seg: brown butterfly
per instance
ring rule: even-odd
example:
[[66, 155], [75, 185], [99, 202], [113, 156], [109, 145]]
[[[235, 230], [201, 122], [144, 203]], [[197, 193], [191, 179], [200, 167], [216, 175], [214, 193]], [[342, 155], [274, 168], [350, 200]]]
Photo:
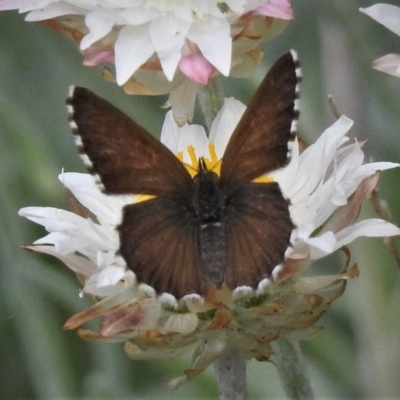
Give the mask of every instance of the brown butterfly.
[[75, 87], [67, 101], [71, 126], [76, 137], [78, 148], [91, 173], [98, 175], [102, 189], [107, 194], [146, 194], [156, 196], [140, 203], [124, 206], [122, 224], [118, 228], [120, 239], [120, 253], [139, 281], [150, 285], [159, 293], [167, 292], [178, 298], [188, 294], [204, 295], [209, 285], [220, 289], [224, 283], [232, 290], [241, 286], [256, 288], [261, 279], [270, 277], [274, 267], [283, 261], [293, 227], [288, 208], [288, 202], [283, 196], [277, 183], [254, 183], [253, 180], [286, 165], [289, 161], [292, 142], [295, 136], [295, 121], [298, 115], [297, 107], [299, 67], [295, 52], [290, 52], [281, 57], [269, 71], [233, 133], [222, 159], [220, 176], [207, 168], [203, 159], [199, 159], [197, 175], [192, 178], [186, 168], [172, 152], [140, 126], [112, 105], [85, 88]]

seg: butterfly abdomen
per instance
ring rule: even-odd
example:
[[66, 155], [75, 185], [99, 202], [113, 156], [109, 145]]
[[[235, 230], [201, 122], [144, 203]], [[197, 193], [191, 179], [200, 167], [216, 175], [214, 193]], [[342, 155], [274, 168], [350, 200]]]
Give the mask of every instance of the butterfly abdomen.
[[200, 252], [207, 278], [218, 288], [220, 288], [225, 279], [226, 261], [226, 241], [225, 228], [222, 222], [209, 222], [200, 226], [199, 241]]
[[224, 280], [226, 265], [226, 240], [225, 229], [222, 217], [224, 202], [223, 195], [220, 188], [219, 177], [214, 172], [207, 170], [201, 159], [199, 165], [200, 166], [198, 175], [194, 179], [194, 186], [192, 202], [197, 222], [199, 232], [198, 237], [200, 254], [206, 275], [209, 281], [218, 288], [220, 288]]

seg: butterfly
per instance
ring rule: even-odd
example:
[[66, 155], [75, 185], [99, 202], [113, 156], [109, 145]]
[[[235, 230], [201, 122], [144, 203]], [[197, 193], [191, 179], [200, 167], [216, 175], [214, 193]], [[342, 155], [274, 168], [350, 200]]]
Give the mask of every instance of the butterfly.
[[87, 89], [74, 86], [67, 101], [70, 123], [81, 155], [91, 173], [96, 175], [102, 190], [108, 195], [143, 194], [155, 196], [148, 200], [124, 206], [122, 220], [118, 229], [120, 241], [120, 253], [139, 281], [153, 287], [157, 293], [168, 293], [178, 298], [191, 294], [205, 295], [210, 286], [219, 289], [225, 284], [231, 290], [244, 286], [256, 288], [260, 281], [271, 276], [272, 270], [283, 261], [293, 227], [289, 211], [289, 205], [276, 182], [262, 183], [252, 182], [258, 177], [283, 167], [288, 163], [296, 131], [298, 87], [300, 71], [296, 53], [291, 51], [280, 58], [269, 70], [234, 131], [223, 155], [219, 175], [208, 168], [203, 158], [199, 158], [197, 174], [192, 178], [187, 169], [171, 151], [139, 125], [108, 102]]

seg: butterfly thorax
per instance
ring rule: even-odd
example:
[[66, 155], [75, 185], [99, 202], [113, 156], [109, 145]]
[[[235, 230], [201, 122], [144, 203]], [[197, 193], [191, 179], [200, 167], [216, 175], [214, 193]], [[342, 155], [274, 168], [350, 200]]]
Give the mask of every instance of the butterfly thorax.
[[200, 225], [211, 223], [216, 223], [221, 222], [221, 216], [223, 204], [223, 200], [219, 182], [219, 177], [215, 172], [208, 170], [203, 159], [199, 158], [199, 167], [198, 174], [194, 177], [193, 194], [192, 200], [195, 213]]
[[224, 280], [224, 276], [226, 265], [226, 238], [225, 229], [222, 219], [223, 206], [224, 204], [223, 195], [220, 188], [220, 183], [218, 175], [214, 172], [207, 169], [204, 159], [200, 158], [198, 174], [194, 178], [194, 186], [192, 202], [198, 223], [199, 235], [199, 247], [201, 256], [207, 277], [216, 287], [220, 288]]

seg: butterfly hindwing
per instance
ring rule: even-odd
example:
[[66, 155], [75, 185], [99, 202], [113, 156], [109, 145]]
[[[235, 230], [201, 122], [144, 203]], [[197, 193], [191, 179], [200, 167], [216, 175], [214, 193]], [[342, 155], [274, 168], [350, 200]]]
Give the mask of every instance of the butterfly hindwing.
[[137, 204], [129, 205], [124, 208], [123, 220], [119, 228], [121, 243], [120, 252], [130, 268], [134, 271], [138, 278], [139, 282], [143, 282], [151, 286], [159, 293], [168, 292], [179, 298], [190, 293], [204, 294], [207, 280], [204, 273], [203, 263], [200, 256], [197, 224], [187, 207], [183, 199], [174, 199], [157, 197]]
[[222, 160], [221, 171], [221, 184], [229, 191], [258, 177], [286, 165], [289, 159], [291, 143], [294, 139], [295, 131], [295, 126], [294, 122], [297, 117], [297, 110], [296, 99], [298, 95], [297, 83], [300, 78], [296, 53], [293, 51], [281, 57], [272, 67], [256, 92], [230, 139]]
[[249, 286], [255, 288], [262, 279], [270, 277], [273, 268], [283, 261], [285, 251], [289, 244], [291, 232], [293, 228], [288, 209], [289, 205], [282, 195], [277, 183], [251, 183], [241, 187], [234, 192], [225, 211], [226, 243], [226, 263], [225, 282], [232, 290], [239, 286]]
[[175, 193], [184, 193], [187, 186], [191, 184], [190, 175], [180, 161], [167, 148], [144, 129], [115, 107], [89, 90], [81, 87], [74, 87], [67, 101], [70, 113], [69, 117], [76, 139], [78, 148], [90, 172], [96, 173], [99, 177], [105, 193], [112, 194], [126, 194], [139, 193], [153, 195], [163, 195]]

